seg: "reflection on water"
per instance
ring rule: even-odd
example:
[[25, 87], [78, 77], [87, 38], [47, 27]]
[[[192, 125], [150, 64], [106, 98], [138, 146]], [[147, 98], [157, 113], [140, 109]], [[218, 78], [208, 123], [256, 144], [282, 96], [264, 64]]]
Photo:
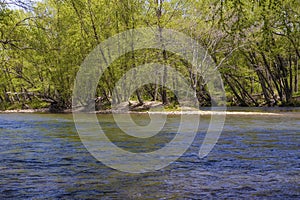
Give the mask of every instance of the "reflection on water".
[[[0, 199], [7, 198], [18, 199], [22, 198], [45, 199], [94, 199], [101, 198], [108, 199], [117, 198], [126, 199], [130, 198], [137, 199], [170, 199], [229, 198], [243, 198], [247, 199], [260, 198], [295, 199], [300, 198], [300, 155], [299, 151], [300, 143], [300, 113], [294, 113], [277, 116], [227, 116], [225, 127], [221, 137], [211, 153], [205, 159], [199, 159], [197, 155], [209, 121], [209, 117], [201, 117], [201, 123], [196, 139], [188, 151], [177, 161], [160, 171], [142, 174], [133, 174], [123, 173], [109, 168], [93, 158], [83, 146], [75, 130], [71, 115], [29, 114], [0, 114]], [[110, 137], [121, 144], [124, 135], [114, 134], [118, 132], [111, 115], [99, 115], [99, 120], [104, 129], [110, 132]], [[160, 147], [178, 130], [172, 130], [173, 125], [167, 127], [161, 135], [152, 141], [155, 147]], [[127, 149], [137, 147], [136, 151], [140, 151], [140, 146], [133, 140], [126, 140]], [[139, 115], [135, 119], [141, 124], [147, 124], [149, 119], [147, 116]], [[169, 119], [176, 126], [177, 116]]]

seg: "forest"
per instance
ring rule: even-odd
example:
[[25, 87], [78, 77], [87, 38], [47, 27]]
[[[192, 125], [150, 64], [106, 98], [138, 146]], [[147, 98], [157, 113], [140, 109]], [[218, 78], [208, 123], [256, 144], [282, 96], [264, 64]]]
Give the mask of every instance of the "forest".
[[[76, 75], [82, 63], [88, 54], [100, 43], [110, 37], [127, 30], [148, 27], [172, 29], [185, 34], [195, 40], [206, 49], [218, 68], [223, 80], [226, 93], [227, 106], [300, 106], [299, 74], [300, 54], [300, 0], [294, 0], [116, 0], [0, 0], [0, 110], [19, 109], [51, 108], [52, 112], [57, 112], [72, 108], [72, 96]], [[136, 66], [156, 59], [163, 64], [168, 56], [168, 61], [188, 79], [197, 96], [200, 106], [211, 106], [211, 97], [204, 80], [192, 73], [191, 65], [172, 53], [153, 49], [146, 49], [142, 51], [136, 51], [125, 55], [109, 66], [99, 81], [95, 96], [90, 100], [97, 101], [99, 110], [109, 108], [113, 89], [116, 83], [124, 73]], [[148, 84], [136, 90], [129, 99], [143, 104], [147, 101], [158, 101], [167, 106], [177, 105], [176, 95], [168, 89], [157, 84]]]

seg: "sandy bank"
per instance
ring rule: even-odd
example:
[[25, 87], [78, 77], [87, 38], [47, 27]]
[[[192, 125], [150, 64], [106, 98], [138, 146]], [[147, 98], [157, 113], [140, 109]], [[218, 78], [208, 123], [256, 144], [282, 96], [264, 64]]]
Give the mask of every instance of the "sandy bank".
[[[122, 110], [113, 113], [118, 114], [154, 114], [175, 115], [230, 115], [228, 116], [237, 115], [244, 115], [242, 116], [249, 115], [274, 116], [278, 116], [287, 114], [287, 112], [269, 112], [263, 111], [265, 112], [247, 111], [222, 111], [192, 110], [187, 110], [179, 111], [181, 110], [171, 111], [127, 111]], [[0, 113], [4, 114], [7, 113], [52, 113], [50, 112], [49, 111], [49, 109], [21, 109], [17, 110], [10, 110], [0, 111]], [[100, 114], [113, 114], [112, 110], [101, 110], [99, 111], [91, 112], [89, 113]], [[59, 113], [53, 113], [54, 114], [71, 114], [73, 110], [69, 109]]]

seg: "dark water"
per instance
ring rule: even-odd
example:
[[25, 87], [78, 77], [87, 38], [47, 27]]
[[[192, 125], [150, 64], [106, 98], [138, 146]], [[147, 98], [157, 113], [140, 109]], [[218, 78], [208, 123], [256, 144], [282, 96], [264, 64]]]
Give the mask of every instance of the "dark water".
[[[90, 155], [81, 142], [75, 130], [71, 115], [31, 114], [0, 114], [0, 199], [8, 198], [13, 199], [107, 199], [205, 199], [209, 198], [228, 199], [300, 199], [300, 113], [295, 112], [277, 116], [228, 116], [221, 137], [211, 153], [205, 159], [199, 159], [197, 155], [210, 117], [201, 117], [201, 125], [195, 141], [185, 154], [178, 160], [166, 168], [155, 172], [140, 174], [134, 174], [124, 173], [107, 167]], [[99, 121], [113, 133], [116, 128], [110, 115], [99, 115]], [[149, 118], [143, 115], [135, 116], [139, 123], [147, 122]], [[160, 137], [169, 137], [173, 130], [168, 129], [169, 134]], [[176, 123], [177, 117], [173, 116], [171, 120]]]

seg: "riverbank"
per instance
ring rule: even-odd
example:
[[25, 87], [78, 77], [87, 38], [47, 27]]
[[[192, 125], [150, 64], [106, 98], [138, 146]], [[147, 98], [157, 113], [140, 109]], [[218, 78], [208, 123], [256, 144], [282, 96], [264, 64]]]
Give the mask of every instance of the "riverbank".
[[41, 109], [22, 109], [6, 110], [1, 110], [0, 113], [50, 113], [49, 109], [45, 108]]
[[[194, 111], [178, 111], [180, 110], [172, 111], [127, 111], [113, 112], [110, 110], [99, 110], [101, 111], [89, 112], [92, 114], [145, 114], [153, 114], [174, 115], [231, 115], [241, 115], [245, 116], [250, 115], [275, 116], [279, 116], [292, 111], [279, 111], [279, 110], [271, 112], [261, 111], [260, 112], [256, 111], [231, 111], [233, 110], [221, 111], [202, 110]], [[50, 112], [49, 109], [25, 109], [27, 110], [21, 109], [23, 110], [10, 110], [0, 111], [0, 114], [19, 113], [27, 113], [48, 114], [71, 114], [73, 110], [67, 110], [62, 112], [56, 113]], [[300, 109], [295, 111], [296, 113], [300, 112]]]
[[[224, 114], [224, 112], [211, 111], [211, 107], [201, 107], [199, 111], [199, 109], [186, 106], [174, 105], [172, 104], [168, 105], [164, 105], [158, 101], [145, 101], [142, 105], [135, 101], [121, 103], [113, 107], [113, 111], [110, 106], [100, 107], [100, 110], [93, 111], [92, 107], [88, 109], [93, 113], [100, 114], [123, 113], [128, 113], [141, 114], [145, 113], [166, 114], [172, 114], [176, 115], [183, 114], [192, 114], [209, 115], [213, 113], [216, 114]], [[300, 107], [295, 106], [295, 107], [282, 106], [266, 107], [268, 106], [250, 107], [228, 106], [226, 108], [227, 111], [226, 114], [233, 115], [238, 115], [236, 114], [245, 115], [249, 115], [253, 114], [260, 115], [273, 115], [273, 113], [292, 112], [300, 112]], [[85, 112], [87, 111], [82, 111], [83, 109], [79, 107], [78, 109], [67, 109], [63, 110], [53, 109], [52, 110], [50, 105], [49, 107], [37, 108], [13, 108], [5, 110], [0, 110], [0, 113], [40, 113], [65, 114], [69, 114], [73, 112]]]
[[[162, 105], [160, 102], [146, 102], [142, 105], [140, 105], [136, 102], [131, 102], [130, 104], [124, 103], [117, 106], [114, 110], [110, 109], [101, 110], [95, 111], [89, 113], [102, 114], [110, 114], [114, 113], [125, 114], [158, 114], [177, 115], [186, 114], [209, 115], [213, 114], [220, 115], [226, 114], [227, 115], [281, 115], [281, 113], [292, 112], [300, 112], [300, 107], [227, 107], [226, 111], [220, 110], [213, 110], [209, 107], [204, 107], [199, 110], [194, 108], [188, 107], [170, 107]], [[71, 109], [67, 109], [60, 112], [53, 112], [48, 108], [42, 108], [40, 109], [17, 109], [0, 111], [0, 113], [39, 113], [66, 114], [70, 114], [74, 111]]]

